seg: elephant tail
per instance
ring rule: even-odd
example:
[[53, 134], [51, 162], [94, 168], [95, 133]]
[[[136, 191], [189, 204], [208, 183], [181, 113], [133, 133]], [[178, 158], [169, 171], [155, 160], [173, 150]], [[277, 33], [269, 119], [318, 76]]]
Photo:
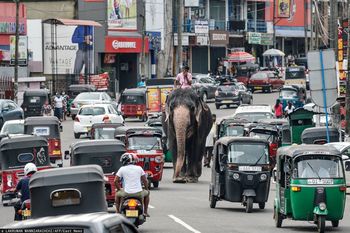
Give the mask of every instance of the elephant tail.
[[183, 106], [180, 106], [174, 109], [173, 122], [175, 131], [177, 148], [177, 157], [175, 169], [174, 178], [175, 178], [179, 177], [180, 173], [185, 161], [186, 139], [186, 137], [187, 129], [190, 123], [190, 113], [189, 109]]

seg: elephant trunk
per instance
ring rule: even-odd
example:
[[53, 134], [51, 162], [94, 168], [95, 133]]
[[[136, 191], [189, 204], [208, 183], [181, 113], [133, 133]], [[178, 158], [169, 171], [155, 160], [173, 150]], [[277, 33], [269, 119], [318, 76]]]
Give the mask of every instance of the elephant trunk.
[[190, 113], [189, 109], [183, 106], [180, 106], [174, 109], [174, 111], [173, 120], [177, 146], [177, 159], [175, 169], [174, 178], [175, 178], [179, 177], [180, 173], [185, 161], [186, 141], [186, 135], [190, 122]]

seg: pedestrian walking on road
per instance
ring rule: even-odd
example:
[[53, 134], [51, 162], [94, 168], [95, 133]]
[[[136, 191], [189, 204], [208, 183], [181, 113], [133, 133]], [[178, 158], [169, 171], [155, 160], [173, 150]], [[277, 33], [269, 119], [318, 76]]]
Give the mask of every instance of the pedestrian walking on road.
[[210, 168], [211, 157], [212, 157], [214, 145], [214, 141], [216, 137], [216, 115], [214, 114], [212, 115], [213, 123], [212, 127], [207, 137], [206, 142], [205, 148], [204, 163], [204, 167], [206, 167]]
[[51, 105], [50, 105], [48, 100], [47, 99], [42, 107], [41, 112], [42, 116], [51, 116], [52, 114], [52, 109]]
[[282, 118], [283, 116], [283, 105], [281, 103], [280, 99], [278, 99], [277, 98], [276, 103], [274, 107], [274, 111], [276, 118]]
[[65, 92], [62, 92], [63, 102], [63, 120], [66, 120], [67, 111], [68, 107], [68, 101], [69, 97], [66, 93], [65, 95]]
[[174, 84], [175, 88], [180, 88], [184, 89], [187, 88], [191, 88], [192, 82], [192, 75], [193, 74], [189, 73], [189, 67], [187, 66], [185, 66], [182, 71], [182, 72], [177, 75], [176, 79]]
[[63, 106], [64, 98], [58, 93], [56, 93], [56, 95], [54, 99], [54, 116], [56, 116], [61, 122], [62, 120]]

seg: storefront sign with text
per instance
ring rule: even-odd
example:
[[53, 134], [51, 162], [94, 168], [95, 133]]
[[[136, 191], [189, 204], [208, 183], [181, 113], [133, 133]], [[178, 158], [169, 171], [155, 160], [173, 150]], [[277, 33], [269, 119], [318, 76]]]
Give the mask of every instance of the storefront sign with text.
[[142, 38], [138, 38], [120, 37], [106, 37], [105, 40], [105, 52], [110, 53], [141, 53], [142, 51], [142, 47], [143, 45], [145, 49], [145, 53], [149, 51], [149, 44], [148, 39], [146, 36], [144, 43], [142, 43]]

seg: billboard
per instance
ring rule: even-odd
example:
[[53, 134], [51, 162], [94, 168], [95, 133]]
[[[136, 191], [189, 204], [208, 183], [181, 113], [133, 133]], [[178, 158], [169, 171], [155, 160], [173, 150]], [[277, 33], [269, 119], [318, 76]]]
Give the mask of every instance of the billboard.
[[52, 38], [51, 31], [51, 24], [43, 24], [43, 52], [44, 74], [79, 74], [85, 71], [85, 64], [89, 64], [88, 71], [90, 74], [94, 73], [94, 69], [93, 32], [93, 27], [87, 26], [73, 26], [57, 25], [57, 43], [54, 43], [55, 38]]
[[[27, 36], [19, 36], [18, 49], [18, 65], [27, 65], [27, 61], [28, 53], [27, 54], [28, 48], [28, 43]], [[15, 64], [15, 52], [16, 36], [10, 36], [10, 64], [13, 65]]]
[[277, 11], [277, 17], [280, 18], [288, 18], [290, 15], [290, 0], [278, 0]]
[[108, 0], [107, 11], [108, 29], [111, 30], [137, 30], [137, 0]]

